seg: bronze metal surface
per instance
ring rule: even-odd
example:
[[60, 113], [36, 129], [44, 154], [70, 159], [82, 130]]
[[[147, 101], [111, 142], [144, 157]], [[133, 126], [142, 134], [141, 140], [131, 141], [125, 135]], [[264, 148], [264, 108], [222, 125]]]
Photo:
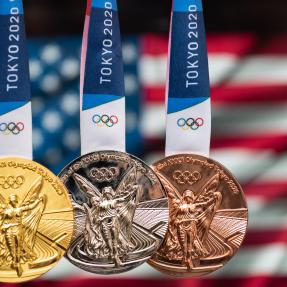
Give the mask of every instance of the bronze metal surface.
[[241, 245], [247, 231], [248, 211], [244, 195], [240, 185], [229, 171], [216, 161], [197, 155], [186, 154], [170, 156], [154, 164], [153, 168], [160, 178], [169, 197], [170, 215], [170, 221], [168, 231], [164, 242], [156, 254], [148, 261], [154, 268], [168, 275], [179, 277], [196, 277], [206, 275], [224, 266], [235, 254]]

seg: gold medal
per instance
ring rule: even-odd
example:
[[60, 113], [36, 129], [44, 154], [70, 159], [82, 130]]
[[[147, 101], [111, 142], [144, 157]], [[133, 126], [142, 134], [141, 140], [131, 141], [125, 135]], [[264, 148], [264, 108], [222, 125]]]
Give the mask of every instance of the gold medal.
[[4, 158], [0, 160], [0, 282], [18, 283], [34, 279], [42, 275], [54, 267], [66, 252], [72, 238], [74, 222], [72, 205], [65, 187], [61, 182], [54, 174], [38, 163], [26, 159], [14, 158]]
[[164, 242], [158, 251], [149, 262], [156, 269], [166, 274], [178, 277], [194, 277], [206, 275], [224, 266], [235, 254], [243, 242], [247, 229], [248, 213], [247, 206], [242, 189], [232, 174], [216, 161], [197, 155], [176, 155], [165, 158], [154, 165], [154, 169], [160, 178], [169, 197], [170, 219], [168, 231]]

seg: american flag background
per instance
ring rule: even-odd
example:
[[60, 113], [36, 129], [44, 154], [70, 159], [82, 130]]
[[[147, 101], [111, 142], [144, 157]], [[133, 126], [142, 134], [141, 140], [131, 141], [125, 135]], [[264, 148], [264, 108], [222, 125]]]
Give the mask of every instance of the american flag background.
[[[283, 33], [258, 33], [256, 24], [248, 31], [251, 16], [239, 9], [233, 11], [234, 20], [226, 16], [225, 23], [235, 20], [234, 31], [229, 26], [225, 30], [223, 23], [208, 30], [207, 40], [209, 57], [211, 84], [213, 126], [212, 135], [212, 157], [227, 166], [240, 181], [247, 196], [250, 211], [248, 233], [243, 246], [237, 255], [221, 270], [204, 279], [173, 279], [163, 276], [146, 264], [129, 273], [112, 277], [101, 277], [79, 270], [63, 259], [58, 266], [39, 280], [23, 284], [23, 286], [52, 287], [97, 286], [106, 287], [115, 286], [124, 287], [141, 286], [193, 287], [238, 286], [266, 286], [279, 287], [287, 285], [287, 99], [287, 36]], [[71, 35], [68, 27], [66, 36], [29, 38], [30, 67], [33, 101], [33, 139], [35, 160], [44, 164], [57, 173], [69, 162], [80, 154], [79, 112], [79, 80], [81, 35]], [[143, 33], [123, 35], [123, 55], [125, 66], [125, 81], [127, 100], [127, 151], [151, 163], [163, 156], [165, 132], [165, 114], [164, 97], [166, 74], [168, 39], [167, 33], [155, 33], [145, 26]], [[35, 1], [28, 7], [31, 11], [26, 20], [29, 28], [29, 18], [32, 22], [44, 12]], [[157, 25], [155, 32], [167, 31], [168, 21], [153, 22], [153, 14], [150, 22]], [[246, 21], [241, 32], [237, 27], [240, 23], [237, 11]], [[259, 18], [262, 9], [257, 8], [253, 15]], [[205, 16], [215, 18], [209, 7]], [[287, 11], [287, 4], [279, 1], [282, 9]], [[279, 22], [275, 19], [271, 31], [276, 28]], [[32, 27], [32, 31], [39, 35], [38, 27]], [[251, 7], [260, 7], [260, 1], [254, 1], [256, 5]], [[222, 5], [227, 1], [217, 1]], [[72, 9], [73, 13], [79, 12]]]

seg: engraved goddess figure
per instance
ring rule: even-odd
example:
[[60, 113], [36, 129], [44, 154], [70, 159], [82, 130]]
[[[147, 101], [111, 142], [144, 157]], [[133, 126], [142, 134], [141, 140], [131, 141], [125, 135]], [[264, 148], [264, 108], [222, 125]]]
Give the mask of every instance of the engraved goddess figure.
[[192, 269], [197, 265], [200, 258], [208, 256], [208, 251], [204, 245], [212, 221], [215, 213], [218, 209], [221, 203], [222, 199], [221, 193], [217, 191], [219, 184], [219, 177], [215, 175], [203, 188], [197, 197], [192, 190], [186, 190], [182, 196], [177, 193], [176, 189], [167, 184], [165, 187], [168, 192], [171, 209], [171, 215], [168, 233], [166, 241], [165, 249], [160, 252], [170, 260], [180, 260], [188, 269]]
[[[113, 261], [116, 267], [122, 266], [121, 257], [134, 248], [134, 246], [131, 241], [132, 225], [135, 210], [140, 198], [140, 192], [139, 187], [136, 183], [136, 169], [132, 168], [127, 173], [115, 191], [112, 187], [105, 187], [100, 191], [88, 180], [77, 174], [73, 176], [80, 189], [89, 197], [89, 204], [85, 203], [82, 206], [74, 202], [74, 206], [87, 214], [85, 226], [84, 237], [85, 244], [84, 251], [86, 256], [101, 259], [108, 258]], [[83, 253], [83, 244], [79, 242], [78, 249], [79, 253]]]
[[0, 266], [7, 265], [11, 265], [12, 269], [16, 270], [18, 276], [21, 277], [23, 272], [21, 265], [27, 262], [31, 262], [35, 260], [36, 256], [33, 250], [35, 242], [35, 234], [37, 230], [39, 222], [45, 207], [46, 201], [45, 196], [41, 196], [40, 194], [43, 183], [42, 177], [35, 182], [28, 193], [25, 199], [20, 203], [17, 195], [13, 194], [9, 196], [8, 202], [7, 204], [2, 196], [0, 198], [1, 203], [0, 206], [0, 244], [1, 248], [0, 255]]

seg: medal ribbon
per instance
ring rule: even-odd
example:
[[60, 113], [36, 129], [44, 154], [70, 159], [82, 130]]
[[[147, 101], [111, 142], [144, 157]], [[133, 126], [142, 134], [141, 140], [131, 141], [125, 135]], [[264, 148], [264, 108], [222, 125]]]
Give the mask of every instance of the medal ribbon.
[[116, 0], [88, 0], [82, 48], [81, 73], [81, 138], [82, 154], [103, 150], [110, 150], [125, 151], [125, 107], [124, 84], [124, 76], [119, 21]]
[[174, 0], [171, 22], [171, 27], [169, 49], [169, 62], [167, 88], [166, 96], [167, 102], [167, 123], [166, 154], [167, 156], [180, 153], [195, 153], [209, 157], [211, 130], [211, 113], [210, 90], [207, 52], [203, 13], [201, 0]]
[[32, 159], [32, 128], [31, 97], [28, 55], [26, 43], [26, 38], [22, 0], [1, 0], [0, 3], [0, 157], [7, 157], [11, 156], [22, 157]]

